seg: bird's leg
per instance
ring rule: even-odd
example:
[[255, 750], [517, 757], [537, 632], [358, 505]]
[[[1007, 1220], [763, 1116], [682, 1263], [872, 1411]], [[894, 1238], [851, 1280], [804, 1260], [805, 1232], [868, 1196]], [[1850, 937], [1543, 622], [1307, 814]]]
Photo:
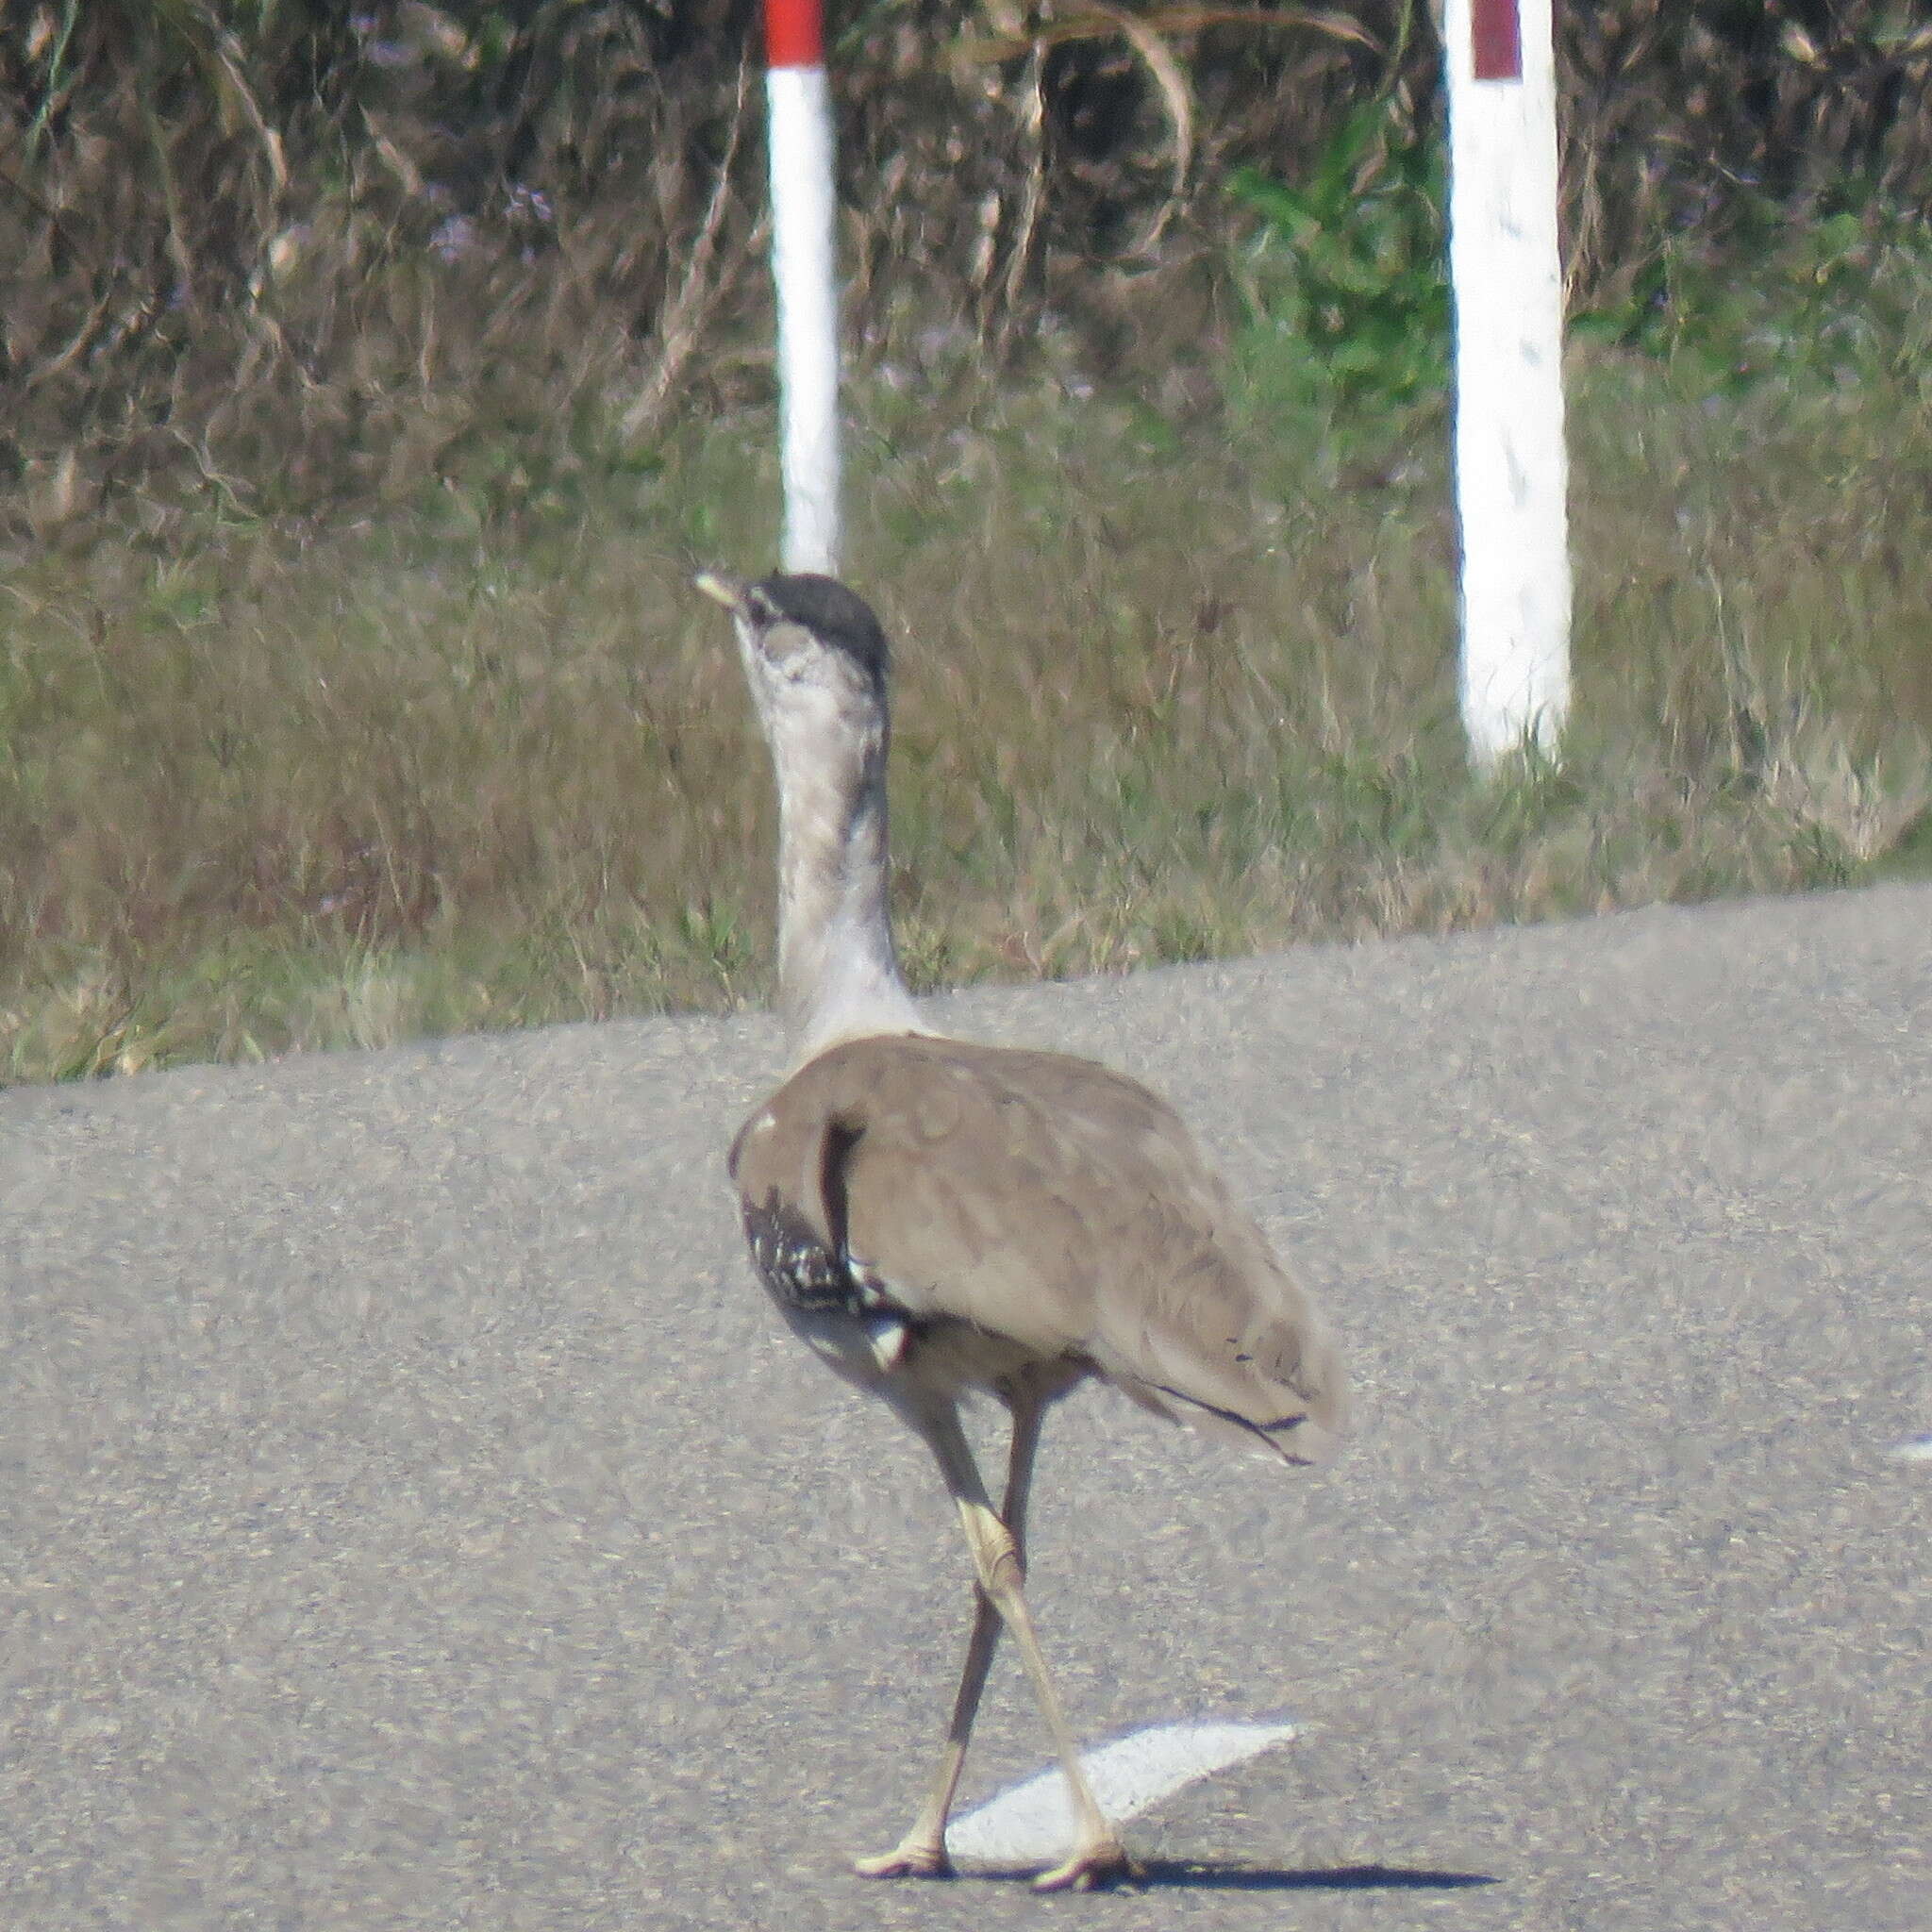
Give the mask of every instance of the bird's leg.
[[1022, 1661], [1060, 1758], [1076, 1823], [1076, 1840], [1070, 1857], [1035, 1879], [1036, 1890], [1086, 1890], [1132, 1874], [1133, 1868], [1119, 1839], [1102, 1812], [1080, 1764], [1077, 1749], [1040, 1648], [1024, 1590], [1023, 1570], [1016, 1538], [991, 1508], [955, 1407], [949, 1405], [924, 1419], [924, 1429], [959, 1511], [979, 1582], [1020, 1650]]
[[[963, 1766], [973, 1726], [998, 1640], [1002, 1617], [985, 1588], [975, 1581], [974, 1618], [945, 1743], [920, 1812], [898, 1845], [887, 1853], [855, 1860], [855, 1870], [867, 1876], [941, 1875], [951, 1869], [944, 1843], [945, 1827]], [[1008, 1480], [1002, 1513], [1023, 1572], [1025, 1512], [1045, 1405], [1031, 1389], [1009, 1398], [1012, 1421]]]

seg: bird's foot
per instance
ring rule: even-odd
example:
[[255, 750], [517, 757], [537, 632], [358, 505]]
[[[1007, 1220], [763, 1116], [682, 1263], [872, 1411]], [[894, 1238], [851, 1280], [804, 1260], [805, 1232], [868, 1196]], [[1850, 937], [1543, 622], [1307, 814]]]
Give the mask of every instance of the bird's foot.
[[1083, 1891], [1136, 1882], [1141, 1874], [1118, 1840], [1109, 1837], [1076, 1850], [1066, 1861], [1038, 1875], [1031, 1888], [1037, 1892]]
[[942, 1844], [909, 1834], [899, 1845], [885, 1853], [854, 1859], [853, 1870], [860, 1875], [875, 1878], [903, 1877], [950, 1877], [954, 1870]]

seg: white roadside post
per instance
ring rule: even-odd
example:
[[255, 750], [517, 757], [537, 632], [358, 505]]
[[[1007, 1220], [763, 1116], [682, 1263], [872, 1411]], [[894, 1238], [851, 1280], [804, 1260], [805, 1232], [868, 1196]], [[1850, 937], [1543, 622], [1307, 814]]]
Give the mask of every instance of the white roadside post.
[[1444, 25], [1450, 126], [1450, 260], [1455, 309], [1455, 471], [1461, 545], [1461, 710], [1474, 761], [1486, 768], [1529, 741], [1554, 747], [1568, 710], [1572, 580], [1568, 547], [1552, 0], [1446, 0]]
[[838, 308], [834, 256], [836, 208], [829, 94], [824, 62], [822, 0], [766, 0], [768, 126], [774, 277], [776, 285], [784, 518], [781, 558], [784, 570], [837, 573], [841, 548]]

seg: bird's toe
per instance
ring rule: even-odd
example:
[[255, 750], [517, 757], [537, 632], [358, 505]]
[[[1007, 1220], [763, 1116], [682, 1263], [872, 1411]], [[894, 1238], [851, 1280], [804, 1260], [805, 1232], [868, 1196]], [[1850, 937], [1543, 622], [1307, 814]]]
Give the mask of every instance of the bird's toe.
[[1109, 1839], [1076, 1850], [1068, 1859], [1035, 1877], [1032, 1890], [1039, 1892], [1083, 1891], [1133, 1883], [1141, 1875], [1118, 1840]]
[[908, 1838], [888, 1852], [858, 1858], [853, 1861], [853, 1870], [860, 1875], [875, 1878], [899, 1877], [944, 1877], [953, 1875], [953, 1868], [943, 1847], [925, 1840]]

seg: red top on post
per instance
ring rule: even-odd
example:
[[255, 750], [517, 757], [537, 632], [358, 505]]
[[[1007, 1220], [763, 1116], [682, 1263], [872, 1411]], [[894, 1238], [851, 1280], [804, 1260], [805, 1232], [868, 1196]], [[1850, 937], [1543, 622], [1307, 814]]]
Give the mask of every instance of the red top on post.
[[[1477, 80], [1521, 80], [1522, 75], [1520, 0], [1472, 0], [1473, 77]], [[780, 0], [770, 0], [774, 8]]]
[[822, 0], [765, 0], [765, 23], [768, 65], [772, 68], [823, 67], [824, 61]]

